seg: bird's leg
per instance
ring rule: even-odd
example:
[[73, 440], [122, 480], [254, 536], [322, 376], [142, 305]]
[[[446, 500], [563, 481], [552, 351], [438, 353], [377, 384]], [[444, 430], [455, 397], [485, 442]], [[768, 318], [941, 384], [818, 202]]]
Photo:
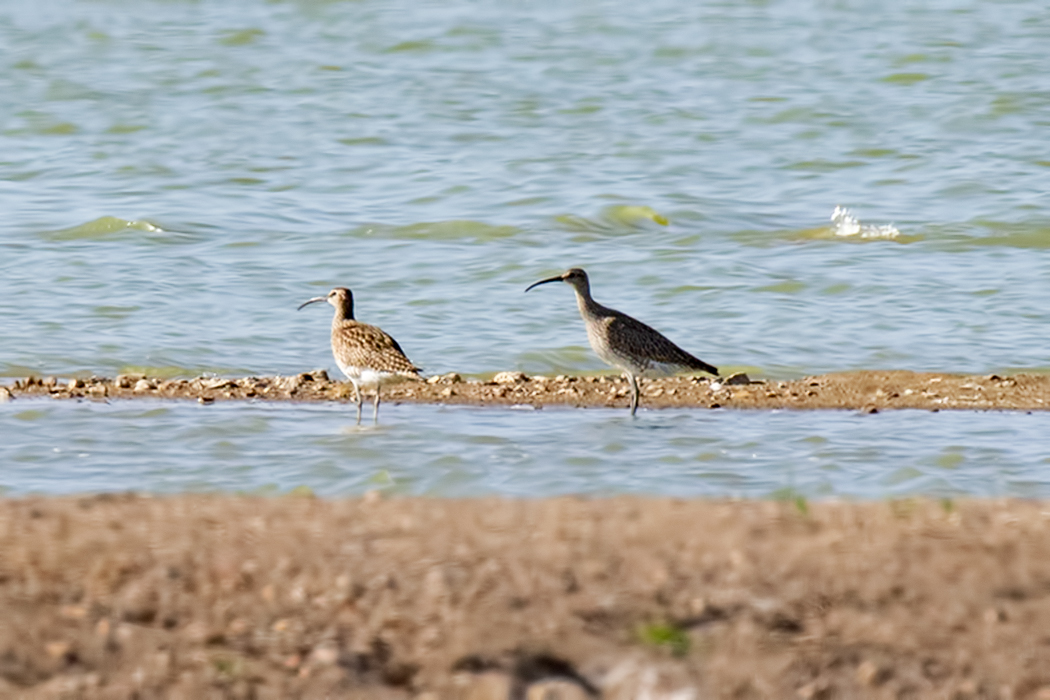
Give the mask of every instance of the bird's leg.
[[354, 394], [356, 406], [356, 420], [358, 426], [361, 422], [362, 406], [362, 398], [356, 382], [351, 382], [354, 390]]
[[638, 407], [640, 391], [637, 378], [631, 373], [626, 373], [626, 376], [631, 386], [631, 400], [630, 411], [632, 416], [634, 416]]
[[374, 424], [378, 424], [378, 413], [380, 401], [380, 388], [377, 384], [374, 402], [374, 411], [373, 416]]

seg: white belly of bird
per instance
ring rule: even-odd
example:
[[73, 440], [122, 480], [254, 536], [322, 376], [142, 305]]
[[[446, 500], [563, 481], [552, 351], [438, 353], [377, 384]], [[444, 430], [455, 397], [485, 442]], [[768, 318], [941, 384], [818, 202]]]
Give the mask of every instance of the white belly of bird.
[[638, 364], [636, 359], [619, 352], [610, 347], [604, 336], [590, 325], [587, 326], [588, 339], [593, 350], [604, 362], [623, 371], [638, 375], [647, 368]]
[[595, 343], [592, 339], [592, 347], [601, 359], [608, 364], [621, 370], [639, 376], [646, 376], [650, 377], [671, 375], [683, 370], [682, 366], [671, 363], [664, 363], [647, 360], [641, 360], [615, 351], [602, 342]]
[[378, 386], [388, 384], [400, 378], [400, 376], [394, 373], [379, 371], [368, 368], [348, 367], [340, 367], [344, 374], [356, 385], [361, 389], [370, 390], [375, 390]]

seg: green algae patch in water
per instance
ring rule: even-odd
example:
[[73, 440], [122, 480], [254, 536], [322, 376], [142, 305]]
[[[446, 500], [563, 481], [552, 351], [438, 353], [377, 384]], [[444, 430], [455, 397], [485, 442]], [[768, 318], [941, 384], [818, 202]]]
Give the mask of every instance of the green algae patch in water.
[[253, 43], [260, 37], [266, 35], [263, 30], [256, 28], [247, 29], [231, 32], [218, 41], [219, 43], [226, 46], [241, 46]]
[[119, 306], [101, 305], [93, 308], [92, 311], [94, 315], [105, 318], [116, 320], [123, 320], [142, 308], [139, 306]]
[[46, 418], [50, 412], [45, 410], [35, 409], [29, 409], [14, 414], [12, 417], [17, 420], [24, 421], [37, 421]]
[[979, 221], [975, 222], [990, 231], [991, 235], [973, 238], [968, 241], [973, 247], [996, 246], [1024, 249], [1045, 249], [1050, 248], [1050, 225], [1039, 224], [987, 221]]
[[118, 135], [135, 133], [146, 129], [147, 125], [124, 123], [115, 123], [106, 130], [106, 133]]
[[787, 166], [787, 170], [798, 170], [822, 173], [835, 171], [844, 169], [860, 167], [867, 165], [865, 161], [854, 160], [838, 162], [820, 159], [812, 160], [800, 161]]
[[76, 125], [69, 122], [61, 122], [40, 128], [37, 132], [42, 135], [70, 135], [78, 133], [79, 129]]
[[354, 236], [409, 240], [424, 240], [443, 241], [466, 240], [484, 241], [510, 238], [521, 232], [519, 228], [512, 226], [496, 226], [482, 222], [467, 220], [448, 220], [450, 221], [423, 222], [402, 226], [393, 226], [382, 224], [371, 224], [358, 227], [350, 232]]
[[575, 232], [634, 232], [649, 228], [654, 224], [661, 226], [668, 226], [670, 222], [668, 218], [648, 206], [640, 205], [611, 205], [602, 209], [598, 217], [592, 219], [572, 214], [567, 214], [556, 217], [555, 221], [565, 230]]
[[813, 124], [822, 123], [833, 116], [831, 113], [806, 107], [791, 107], [772, 114], [749, 117], [745, 120], [749, 123], [773, 125], [780, 124]]
[[664, 227], [670, 224], [668, 218], [647, 206], [627, 205], [614, 205], [603, 210], [603, 218], [609, 220], [634, 226], [644, 222], [652, 222]]
[[953, 470], [958, 468], [966, 461], [966, 457], [962, 449], [956, 446], [946, 447], [944, 452], [933, 459], [934, 466], [944, 469]]
[[850, 154], [862, 157], [871, 158], [880, 158], [897, 156], [900, 152], [892, 148], [858, 148], [850, 152]]
[[901, 72], [891, 74], [881, 79], [884, 82], [905, 85], [910, 85], [930, 79], [932, 76], [925, 73], [913, 72]]
[[116, 237], [129, 231], [154, 232], [162, 232], [161, 228], [146, 221], [136, 220], [126, 220], [111, 216], [104, 216], [92, 221], [69, 228], [45, 232], [41, 234], [44, 238], [55, 241], [84, 240], [98, 240]]
[[791, 279], [760, 287], [755, 288], [754, 291], [761, 292], [767, 292], [785, 294], [796, 294], [805, 290], [807, 286], [804, 282]]
[[421, 53], [435, 51], [438, 47], [434, 42], [429, 40], [411, 40], [398, 43], [386, 49], [383, 53]]
[[347, 146], [384, 146], [389, 145], [389, 141], [383, 138], [374, 136], [372, 137], [342, 138], [337, 140], [337, 142]]

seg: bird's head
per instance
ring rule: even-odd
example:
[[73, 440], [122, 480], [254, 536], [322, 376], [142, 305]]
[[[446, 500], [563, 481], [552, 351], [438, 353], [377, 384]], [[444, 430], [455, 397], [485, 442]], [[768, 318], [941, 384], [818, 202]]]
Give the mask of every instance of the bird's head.
[[337, 312], [342, 312], [343, 316], [347, 318], [353, 318], [353, 298], [352, 293], [349, 289], [342, 287], [335, 287], [327, 295], [312, 298], [301, 304], [297, 310], [301, 309], [310, 304], [320, 302], [326, 302], [333, 306]]
[[553, 277], [541, 280], [532, 284], [525, 290], [526, 292], [537, 286], [548, 283], [560, 281], [565, 282], [573, 286], [578, 292], [585, 293], [589, 288], [589, 282], [587, 274], [582, 268], [571, 268], [563, 273]]

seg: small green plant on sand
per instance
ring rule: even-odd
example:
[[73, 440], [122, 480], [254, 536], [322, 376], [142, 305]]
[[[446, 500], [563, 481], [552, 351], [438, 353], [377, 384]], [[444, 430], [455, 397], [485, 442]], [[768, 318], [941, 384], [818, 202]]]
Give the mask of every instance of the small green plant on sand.
[[807, 499], [801, 495], [797, 495], [793, 500], [795, 506], [799, 513], [804, 516], [808, 516], [809, 512]]
[[916, 500], [912, 498], [907, 498], [903, 499], [894, 499], [888, 502], [895, 517], [899, 519], [907, 520], [911, 518], [917, 508]]
[[222, 676], [229, 678], [235, 678], [239, 676], [243, 673], [243, 664], [239, 658], [221, 655], [212, 658], [211, 662], [215, 670]]
[[649, 623], [640, 625], [637, 629], [637, 637], [645, 645], [669, 649], [674, 656], [682, 657], [688, 653], [691, 641], [686, 631], [672, 623]]
[[808, 501], [806, 497], [791, 487], [786, 487], [775, 490], [771, 495], [774, 500], [792, 503], [800, 515], [805, 516], [809, 515]]

